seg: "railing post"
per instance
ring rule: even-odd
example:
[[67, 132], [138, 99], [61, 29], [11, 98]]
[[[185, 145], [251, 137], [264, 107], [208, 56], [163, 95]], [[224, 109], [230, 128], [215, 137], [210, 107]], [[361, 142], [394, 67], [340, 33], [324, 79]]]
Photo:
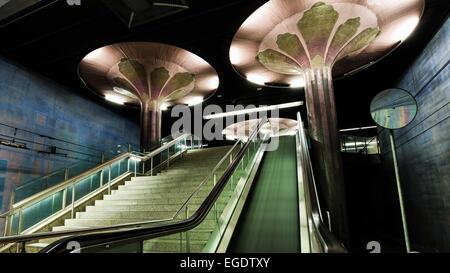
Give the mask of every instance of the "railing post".
[[67, 168], [65, 168], [64, 175], [64, 181], [67, 181], [69, 177], [69, 169]]
[[194, 137], [195, 136], [191, 135], [191, 150], [193, 150], [193, 145]]
[[132, 150], [130, 142], [128, 145], [128, 152], [130, 153]]
[[104, 183], [103, 178], [104, 171], [103, 168], [100, 172], [100, 187], [102, 187]]
[[[64, 189], [62, 195], [63, 193], [62, 200], [62, 208], [63, 210], [66, 206], [67, 194], [67, 188]], [[101, 179], [100, 182], [101, 184]]]
[[72, 195], [71, 199], [72, 197], [71, 210], [71, 219], [74, 219], [75, 203], [75, 182], [72, 186]]
[[139, 161], [134, 160], [134, 165], [135, 163], [134, 170], [134, 175], [136, 178], [137, 174], [137, 162]]
[[109, 167], [109, 171], [108, 186], [108, 195], [111, 194], [111, 164]]
[[151, 166], [150, 175], [153, 176], [153, 156], [151, 159]]
[[170, 165], [170, 147], [168, 147], [167, 152], [167, 169], [169, 169]]
[[5, 221], [4, 236], [8, 236], [9, 234], [7, 233], [10, 233], [10, 228], [11, 216], [9, 213], [6, 217]]
[[19, 209], [18, 218], [19, 216], [18, 225], [18, 230], [17, 235], [20, 235], [21, 232], [23, 227], [23, 208], [21, 208]]
[[[189, 253], [190, 253], [190, 238], [189, 231], [187, 231], [186, 234], [186, 252]], [[186, 220], [189, 216], [188, 213], [189, 215], [188, 205], [186, 205]]]
[[101, 160], [102, 165], [105, 161], [105, 154], [106, 153], [102, 152], [101, 159]]

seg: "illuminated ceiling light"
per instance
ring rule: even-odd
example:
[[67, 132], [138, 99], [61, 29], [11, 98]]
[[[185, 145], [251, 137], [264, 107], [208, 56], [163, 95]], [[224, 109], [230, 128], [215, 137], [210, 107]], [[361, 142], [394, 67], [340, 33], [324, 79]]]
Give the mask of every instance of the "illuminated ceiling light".
[[305, 87], [305, 83], [304, 79], [299, 77], [300, 78], [295, 78], [290, 81], [290, 83], [289, 81], [290, 87], [294, 88], [298, 88]]
[[351, 128], [347, 129], [341, 129], [340, 132], [344, 132], [355, 131], [362, 130], [375, 129], [378, 127], [376, 126], [368, 126], [366, 127]]
[[119, 87], [115, 86], [114, 88], [113, 86], [113, 91], [117, 93], [134, 99], [138, 99], [136, 95], [135, 95], [129, 91]]
[[169, 110], [168, 109], [170, 105], [169, 103], [163, 102], [162, 104], [161, 102], [160, 109], [163, 111]]
[[235, 47], [237, 46], [232, 46], [231, 45], [229, 54], [230, 56], [230, 60], [231, 64], [235, 65], [239, 64], [242, 60], [242, 55], [240, 50]]
[[120, 97], [115, 95], [107, 94], [106, 96], [105, 94], [105, 99], [109, 101], [120, 105], [124, 105], [125, 101], [126, 100], [124, 100]]
[[218, 88], [220, 83], [219, 78], [218, 76], [215, 76], [211, 77], [208, 81], [208, 87], [211, 89], [216, 89]]
[[412, 34], [419, 23], [420, 19], [418, 16], [412, 16], [399, 23], [399, 24], [395, 29], [393, 36], [396, 40], [404, 41], [405, 40]]
[[203, 97], [199, 96], [192, 96], [194, 97], [190, 97], [187, 102], [188, 106], [192, 106], [200, 103], [203, 102]]
[[249, 81], [256, 84], [260, 85], [264, 85], [266, 81], [264, 77], [258, 74], [254, 73], [249, 73], [246, 77], [248, 81]]
[[269, 111], [273, 110], [289, 108], [301, 106], [303, 105], [303, 101], [296, 101], [298, 102], [294, 102], [276, 105], [260, 107], [251, 109], [247, 109], [234, 111], [223, 113], [208, 115], [203, 117], [204, 119], [208, 119], [221, 118], [231, 116], [241, 115], [259, 112]]

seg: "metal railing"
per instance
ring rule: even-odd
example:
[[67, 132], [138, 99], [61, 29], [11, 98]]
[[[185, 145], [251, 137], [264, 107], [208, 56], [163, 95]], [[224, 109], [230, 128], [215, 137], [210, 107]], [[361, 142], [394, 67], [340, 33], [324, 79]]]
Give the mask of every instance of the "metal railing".
[[[183, 134], [159, 148], [147, 154], [136, 152], [128, 152], [117, 157], [75, 177], [69, 179], [59, 184], [11, 205], [10, 211], [0, 216], [6, 218], [5, 232], [5, 236], [17, 235], [30, 232], [36, 232], [35, 227], [58, 214], [60, 217], [69, 212], [72, 219], [75, 215], [75, 208], [87, 201], [92, 197], [104, 191], [111, 192], [111, 188], [114, 184], [128, 175], [148, 174], [152, 175], [157, 169], [170, 166], [170, 160], [189, 149], [193, 149], [201, 146], [201, 140], [195, 140], [193, 136], [189, 134]], [[3, 239], [8, 237], [0, 238], [0, 244]]]
[[341, 253], [346, 252], [345, 247], [337, 240], [324, 223], [317, 190], [314, 177], [312, 165], [309, 152], [307, 137], [300, 113], [297, 114], [298, 124], [298, 131], [296, 136], [297, 156], [297, 165], [299, 196], [299, 202], [301, 244], [302, 252], [307, 253]]
[[[65, 247], [69, 242], [74, 241], [79, 242], [81, 249], [76, 250], [83, 252], [101, 252], [106, 250], [110, 251], [115, 248], [119, 248], [124, 245], [138, 245], [138, 249], [142, 250], [144, 242], [150, 240], [173, 234], [180, 234], [180, 251], [190, 252], [190, 245], [189, 232], [199, 226], [205, 218], [212, 219], [216, 222], [217, 228], [222, 229], [218, 215], [224, 210], [218, 208], [218, 202], [223, 200], [222, 198], [227, 197], [224, 193], [224, 188], [231, 189], [237, 186], [239, 181], [244, 174], [240, 172], [248, 172], [252, 159], [259, 148], [254, 140], [256, 139], [263, 122], [251, 134], [249, 140], [245, 144], [238, 141], [219, 162], [212, 171], [199, 185], [181, 206], [173, 216], [167, 219], [156, 220], [98, 228], [49, 233], [37, 235], [28, 235], [8, 239], [17, 242], [25, 242], [38, 239], [74, 235], [76, 235], [59, 240], [41, 251], [47, 253], [51, 252], [55, 253], [72, 252]], [[198, 205], [192, 203], [202, 188], [211, 183], [212, 187], [210, 194]], [[226, 168], [224, 172], [219, 174], [219, 168], [225, 164]], [[0, 243], [6, 242], [7, 238], [0, 239]], [[231, 156], [236, 152], [235, 157]], [[258, 141], [258, 146], [262, 143]]]

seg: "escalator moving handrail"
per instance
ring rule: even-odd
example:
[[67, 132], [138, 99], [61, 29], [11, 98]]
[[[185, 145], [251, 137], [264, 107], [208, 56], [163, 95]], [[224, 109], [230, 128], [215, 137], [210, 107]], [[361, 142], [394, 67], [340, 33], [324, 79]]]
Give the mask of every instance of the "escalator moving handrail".
[[61, 239], [53, 243], [41, 250], [41, 253], [62, 253], [71, 252], [66, 247], [68, 242], [75, 241], [80, 243], [81, 250], [91, 248], [100, 247], [109, 244], [123, 244], [165, 236], [190, 230], [201, 224], [206, 217], [225, 186], [228, 180], [234, 172], [255, 138], [259, 133], [261, 127], [268, 120], [264, 118], [255, 129], [250, 136], [248, 141], [239, 151], [237, 155], [213, 188], [211, 192], [202, 203], [193, 215], [186, 219], [175, 223], [149, 227], [130, 229], [119, 231], [73, 236]]
[[345, 253], [346, 251], [345, 247], [341, 244], [326, 226], [323, 221], [322, 216], [318, 194], [314, 177], [313, 170], [307, 143], [306, 138], [305, 130], [300, 114], [298, 114], [299, 128], [298, 127], [299, 133], [301, 149], [303, 150], [303, 159], [306, 164], [307, 179], [308, 189], [309, 190], [311, 214], [310, 216], [312, 220], [321, 242], [324, 252], [329, 253]]

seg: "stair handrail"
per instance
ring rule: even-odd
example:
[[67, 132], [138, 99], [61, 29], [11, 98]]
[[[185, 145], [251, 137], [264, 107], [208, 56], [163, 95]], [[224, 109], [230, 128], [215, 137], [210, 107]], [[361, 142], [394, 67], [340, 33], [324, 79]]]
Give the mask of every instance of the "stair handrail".
[[[28, 234], [0, 237], [0, 244], [17, 243], [25, 244], [27, 242], [44, 239], [67, 236], [73, 236], [96, 233], [96, 234], [100, 234], [104, 232], [117, 232], [123, 230], [133, 230], [147, 228], [147, 226], [153, 227], [157, 224], [167, 225], [174, 221], [179, 214], [179, 213], [186, 205], [190, 200], [189, 196], [187, 200], [182, 206], [180, 210], [176, 212], [173, 216], [165, 219], [161, 219], [138, 222], [113, 225], [103, 227], [89, 228], [81, 228], [69, 230], [44, 232]], [[254, 130], [249, 138], [248, 143], [256, 137], [260, 129], [265, 122], [267, 122], [267, 118], [263, 118], [263, 119]], [[237, 156], [233, 159], [232, 164], [228, 166], [227, 171], [234, 164], [239, 161], [242, 156], [238, 157], [241, 154], [247, 149], [248, 145], [246, 143], [239, 151]], [[166, 144], [166, 148], [159, 150], [162, 151], [166, 150], [168, 145], [172, 145], [185, 136], [187, 134], [183, 134], [170, 142]], [[132, 152], [133, 156], [143, 159], [142, 153]], [[144, 156], [150, 158], [158, 153], [156, 150]], [[242, 142], [238, 141], [227, 153], [228, 156], [237, 145]], [[228, 157], [224, 156], [221, 160], [222, 163]], [[222, 175], [218, 183], [223, 179]], [[202, 181], [201, 186], [206, 179]], [[193, 196], [197, 190], [194, 190]], [[217, 164], [215, 168], [217, 171]]]
[[[192, 216], [185, 220], [174, 222], [175, 218], [179, 215], [179, 210], [171, 217], [164, 219], [153, 220], [113, 225], [103, 227], [89, 228], [83, 228], [59, 231], [43, 232], [31, 234], [17, 235], [4, 237], [0, 237], [0, 244], [14, 243], [18, 243], [23, 245], [22, 249], [24, 249], [25, 243], [42, 239], [53, 238], [57, 237], [70, 236], [55, 242], [51, 245], [42, 250], [42, 252], [50, 252], [65, 251], [63, 246], [66, 239], [72, 240], [74, 236], [88, 236], [94, 234], [101, 237], [109, 236], [113, 233], [143, 232], [147, 234], [148, 229], [156, 231], [144, 236], [156, 237], [163, 236], [167, 233], [177, 233], [177, 226], [181, 226], [188, 230], [193, 228], [201, 223], [225, 184], [237, 165], [243, 157], [250, 144], [259, 133], [263, 124], [267, 122], [267, 118], [264, 117], [253, 131], [248, 140], [239, 151], [224, 173], [219, 179], [209, 195], [202, 204]], [[133, 240], [132, 236], [128, 235], [122, 240]], [[190, 201], [189, 197], [180, 210]], [[227, 156], [224, 156], [221, 161], [225, 160]], [[194, 223], [194, 227], [190, 226]], [[236, 143], [233, 147], [236, 147]]]
[[[186, 231], [192, 229], [201, 224], [204, 219], [218, 197], [221, 193], [226, 183], [233, 173], [249, 148], [251, 143], [260, 132], [263, 124], [267, 122], [267, 118], [263, 118], [251, 134], [247, 141], [239, 151], [231, 163], [217, 182], [210, 193], [195, 212], [188, 218], [184, 220], [173, 222], [173, 218], [158, 220], [153, 220], [130, 224], [124, 224], [101, 228], [92, 228], [75, 231], [67, 231], [50, 234], [45, 234], [46, 238], [57, 237], [61, 235], [79, 235], [62, 239], [53, 243], [42, 250], [43, 253], [56, 252], [69, 252], [65, 247], [68, 242], [74, 240], [79, 242], [90, 239], [90, 236], [95, 236], [98, 238], [89, 241], [93, 244], [98, 245], [110, 241], [112, 236], [116, 238], [113, 240], [122, 242], [139, 240], [139, 238], [144, 238], [149, 239]], [[36, 240], [36, 237], [28, 236], [28, 238], [18, 238], [21, 242], [30, 241], [30, 239]]]
[[[126, 158], [135, 159], [145, 162], [153, 158], [158, 155], [163, 151], [168, 150], [178, 142], [184, 139], [191, 138], [191, 147], [195, 136], [189, 133], [182, 133], [181, 135], [157, 149], [147, 154], [133, 151], [125, 153], [114, 158], [91, 169], [67, 180], [52, 187], [46, 189], [23, 200], [11, 205], [10, 210], [0, 215], [0, 218], [7, 218], [7, 224], [11, 218], [17, 211], [22, 210], [47, 198], [60, 191], [65, 189], [75, 183], [89, 177], [107, 167], [116, 164]], [[13, 236], [6, 236], [2, 238], [0, 236], [0, 244], [6, 242], [6, 238], [12, 238], [22, 235], [15, 235]], [[159, 163], [163, 164], [170, 159], [169, 154], [165, 161]], [[188, 149], [187, 144], [185, 149]]]
[[[300, 113], [297, 113], [298, 128], [297, 135], [297, 140], [298, 160], [297, 164], [301, 165], [303, 183], [298, 183], [303, 185], [303, 189], [304, 193], [308, 228], [309, 236], [311, 236], [311, 233], [316, 234], [321, 248], [318, 252], [333, 253], [345, 253], [346, 251], [345, 247], [335, 237], [324, 223], [323, 221], [322, 212], [313, 170], [311, 159], [309, 152], [308, 144], [304, 126]], [[309, 250], [313, 249], [312, 243], [308, 237], [309, 245], [310, 245]]]

